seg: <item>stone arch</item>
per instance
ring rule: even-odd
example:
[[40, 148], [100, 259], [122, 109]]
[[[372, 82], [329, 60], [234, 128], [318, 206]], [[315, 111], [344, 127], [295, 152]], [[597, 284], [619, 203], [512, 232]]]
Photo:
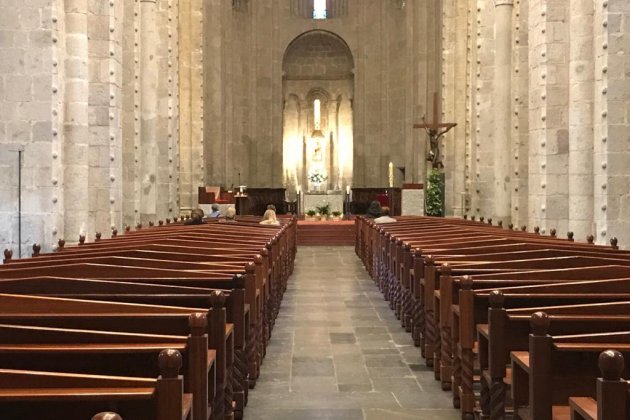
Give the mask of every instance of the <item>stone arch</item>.
[[[314, 170], [325, 172], [328, 178], [324, 186], [326, 190], [341, 190], [352, 183], [353, 120], [351, 107], [341, 105], [344, 98], [352, 98], [354, 94], [354, 57], [347, 43], [338, 35], [330, 31], [312, 30], [298, 35], [288, 45], [283, 56], [283, 97], [286, 103], [283, 118], [283, 161], [284, 182], [288, 191], [309, 190], [312, 186], [307, 175]], [[317, 131], [314, 126], [314, 99], [319, 99], [321, 103], [320, 114], [321, 130]], [[294, 101], [297, 96], [299, 102]]]
[[283, 72], [285, 79], [308, 79], [312, 80], [325, 79], [341, 79], [353, 77], [354, 73], [354, 59], [348, 44], [339, 36], [332, 32], [320, 30], [312, 30], [304, 33], [295, 38], [287, 47], [283, 60]]

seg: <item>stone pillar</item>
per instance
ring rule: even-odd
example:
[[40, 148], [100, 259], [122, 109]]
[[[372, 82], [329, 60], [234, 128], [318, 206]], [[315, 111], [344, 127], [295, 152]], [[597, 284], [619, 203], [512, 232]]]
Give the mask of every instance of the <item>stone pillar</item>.
[[628, 69], [628, 49], [630, 34], [630, 11], [627, 0], [610, 0], [594, 4], [594, 54], [595, 58], [594, 121], [594, 218], [596, 225], [597, 243], [606, 244], [614, 237], [618, 237], [620, 247], [626, 248], [630, 247], [630, 193], [627, 188], [630, 183], [630, 150], [627, 146], [630, 142], [630, 116], [628, 104], [630, 96], [630, 73]]
[[140, 172], [141, 182], [140, 214], [142, 222], [156, 219], [157, 211], [157, 161], [158, 157], [157, 138], [157, 114], [158, 98], [157, 91], [159, 66], [156, 60], [156, 48], [158, 40], [157, 25], [156, 21], [157, 17], [156, 11], [157, 7], [156, 0], [140, 0], [141, 31], [140, 40], [141, 55], [140, 53], [141, 73], [140, 91], [141, 97], [141, 127], [140, 131], [141, 141], [141, 168]]
[[583, 239], [593, 232], [593, 107], [594, 94], [593, 27], [594, 23], [593, 18], [594, 9], [592, 0], [571, 0], [570, 35], [569, 124], [569, 230], [573, 231], [577, 239]]
[[328, 117], [328, 124], [326, 132], [326, 136], [332, 136], [329, 141], [330, 149], [329, 148], [330, 158], [330, 188], [334, 190], [340, 189], [341, 187], [339, 160], [338, 158], [339, 154], [339, 141], [337, 125], [338, 121], [338, 113], [339, 105], [336, 100], [332, 100], [327, 103]]
[[80, 235], [86, 233], [87, 226], [89, 205], [87, 193], [89, 175], [87, 158], [88, 154], [88, 96], [89, 91], [88, 78], [88, 35], [87, 22], [88, 0], [66, 0], [64, 4], [66, 29], [65, 90], [64, 151], [64, 203], [65, 207], [64, 236], [69, 242], [78, 241]]
[[354, 186], [356, 181], [353, 178], [353, 166], [354, 162], [353, 158], [354, 146], [353, 128], [354, 110], [351, 99], [346, 97], [342, 97], [339, 107], [339, 134], [338, 145], [340, 160], [339, 158], [340, 171], [342, 175], [342, 179], [340, 182], [342, 188], [349, 185]]
[[511, 173], [510, 166], [512, 150], [511, 143], [511, 93], [512, 41], [512, 22], [513, 0], [495, 0], [496, 52], [494, 86], [494, 115], [495, 119], [494, 136], [494, 189], [495, 217], [500, 220], [508, 221], [511, 214], [511, 184], [510, 179]]

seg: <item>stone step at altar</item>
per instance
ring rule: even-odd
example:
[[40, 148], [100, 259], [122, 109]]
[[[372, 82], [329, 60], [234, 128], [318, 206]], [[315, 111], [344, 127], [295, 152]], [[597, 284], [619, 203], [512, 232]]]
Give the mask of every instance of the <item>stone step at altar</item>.
[[353, 221], [335, 221], [313, 222], [300, 221], [298, 224], [298, 245], [305, 246], [353, 246], [355, 242], [355, 226]]

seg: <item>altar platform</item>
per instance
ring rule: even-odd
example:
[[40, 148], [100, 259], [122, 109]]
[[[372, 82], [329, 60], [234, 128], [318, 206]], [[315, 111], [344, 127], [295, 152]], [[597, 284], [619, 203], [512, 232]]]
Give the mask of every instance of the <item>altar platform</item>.
[[355, 225], [354, 221], [309, 221], [299, 220], [298, 224], [297, 241], [299, 246], [354, 246], [355, 242]]

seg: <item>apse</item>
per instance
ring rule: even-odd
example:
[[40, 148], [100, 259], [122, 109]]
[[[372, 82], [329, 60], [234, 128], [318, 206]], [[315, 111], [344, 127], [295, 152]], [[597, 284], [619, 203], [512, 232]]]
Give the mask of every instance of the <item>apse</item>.
[[284, 183], [288, 192], [303, 191], [341, 191], [352, 184], [353, 158], [353, 128], [352, 103], [354, 91], [354, 61], [351, 52], [344, 40], [330, 32], [317, 30], [307, 32], [299, 36], [290, 43], [285, 52], [283, 63], [283, 97], [284, 101], [283, 124], [283, 165]]

